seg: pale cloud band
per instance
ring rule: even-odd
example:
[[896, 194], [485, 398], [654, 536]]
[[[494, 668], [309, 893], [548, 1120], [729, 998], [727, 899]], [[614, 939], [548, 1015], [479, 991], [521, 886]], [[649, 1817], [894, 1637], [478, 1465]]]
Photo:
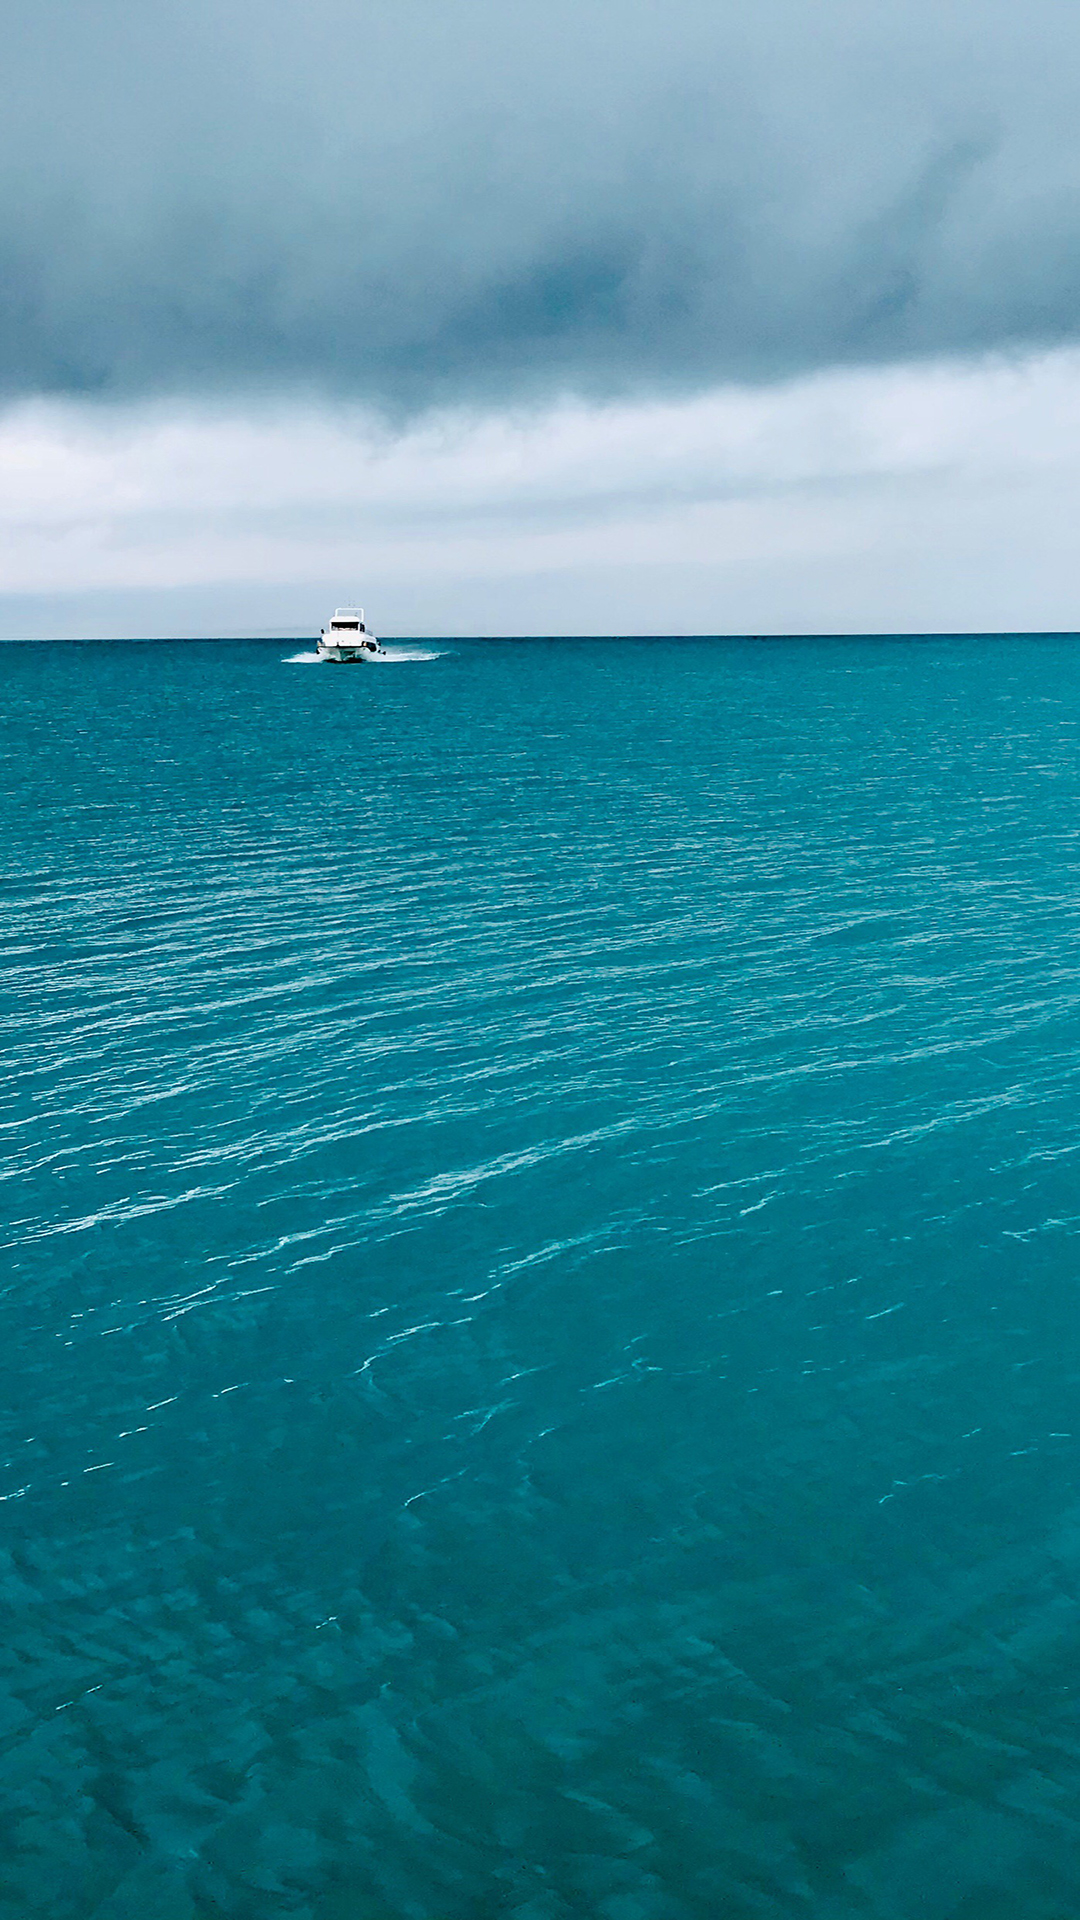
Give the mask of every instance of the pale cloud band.
[[1063, 629], [1076, 624], [1075, 529], [1080, 513], [1080, 353], [1063, 350], [1019, 360], [826, 373], [763, 389], [724, 386], [682, 401], [562, 402], [540, 412], [441, 411], [395, 434], [360, 408], [294, 401], [232, 407], [155, 402], [105, 410], [70, 401], [28, 401], [0, 416], [0, 624], [2, 634], [311, 631], [332, 601], [358, 591], [387, 632], [709, 632]]

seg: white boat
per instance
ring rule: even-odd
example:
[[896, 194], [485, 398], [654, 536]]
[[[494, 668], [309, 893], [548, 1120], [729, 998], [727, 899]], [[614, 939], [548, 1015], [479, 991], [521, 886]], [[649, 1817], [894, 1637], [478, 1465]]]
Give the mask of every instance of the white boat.
[[365, 628], [363, 608], [345, 607], [336, 609], [327, 627], [321, 630], [317, 647], [319, 660], [345, 664], [369, 661], [387, 657], [385, 650], [376, 637]]

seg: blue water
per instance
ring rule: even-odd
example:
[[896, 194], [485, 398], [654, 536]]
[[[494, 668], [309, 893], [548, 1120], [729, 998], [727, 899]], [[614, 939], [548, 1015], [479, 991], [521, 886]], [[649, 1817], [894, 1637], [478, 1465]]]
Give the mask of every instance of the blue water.
[[1080, 644], [1022, 640], [457, 644], [437, 657], [348, 672], [283, 660], [281, 644], [6, 646], [1, 653], [6, 1040], [0, 1553], [1, 1920], [757, 1920], [1061, 1920], [1080, 1911]]

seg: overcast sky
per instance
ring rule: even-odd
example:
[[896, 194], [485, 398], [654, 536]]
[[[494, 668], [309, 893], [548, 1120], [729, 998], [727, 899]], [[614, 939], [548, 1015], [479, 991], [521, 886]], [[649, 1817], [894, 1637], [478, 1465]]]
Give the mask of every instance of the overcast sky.
[[1062, 4], [755, 0], [545, 0], [543, 7], [482, 0], [228, 0], [37, 0], [7, 36], [0, 144], [0, 634], [312, 631], [336, 600], [358, 594], [387, 633], [868, 630], [1080, 626], [1080, 466], [1080, 9]]

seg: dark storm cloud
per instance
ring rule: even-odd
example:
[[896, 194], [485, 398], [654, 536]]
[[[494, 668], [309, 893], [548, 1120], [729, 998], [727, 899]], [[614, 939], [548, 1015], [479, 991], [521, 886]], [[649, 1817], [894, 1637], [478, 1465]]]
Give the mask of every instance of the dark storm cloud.
[[1080, 14], [1043, 0], [1033, 6], [789, 0], [549, 0], [526, 6], [508, 0], [194, 1], [182, 8], [141, 0], [38, 0], [8, 29], [0, 145], [0, 376], [5, 390], [114, 394], [292, 387], [342, 392], [388, 407], [687, 386], [719, 378], [770, 378], [814, 367], [1060, 341], [1080, 333], [1080, 141], [1074, 105], [1080, 71]]

